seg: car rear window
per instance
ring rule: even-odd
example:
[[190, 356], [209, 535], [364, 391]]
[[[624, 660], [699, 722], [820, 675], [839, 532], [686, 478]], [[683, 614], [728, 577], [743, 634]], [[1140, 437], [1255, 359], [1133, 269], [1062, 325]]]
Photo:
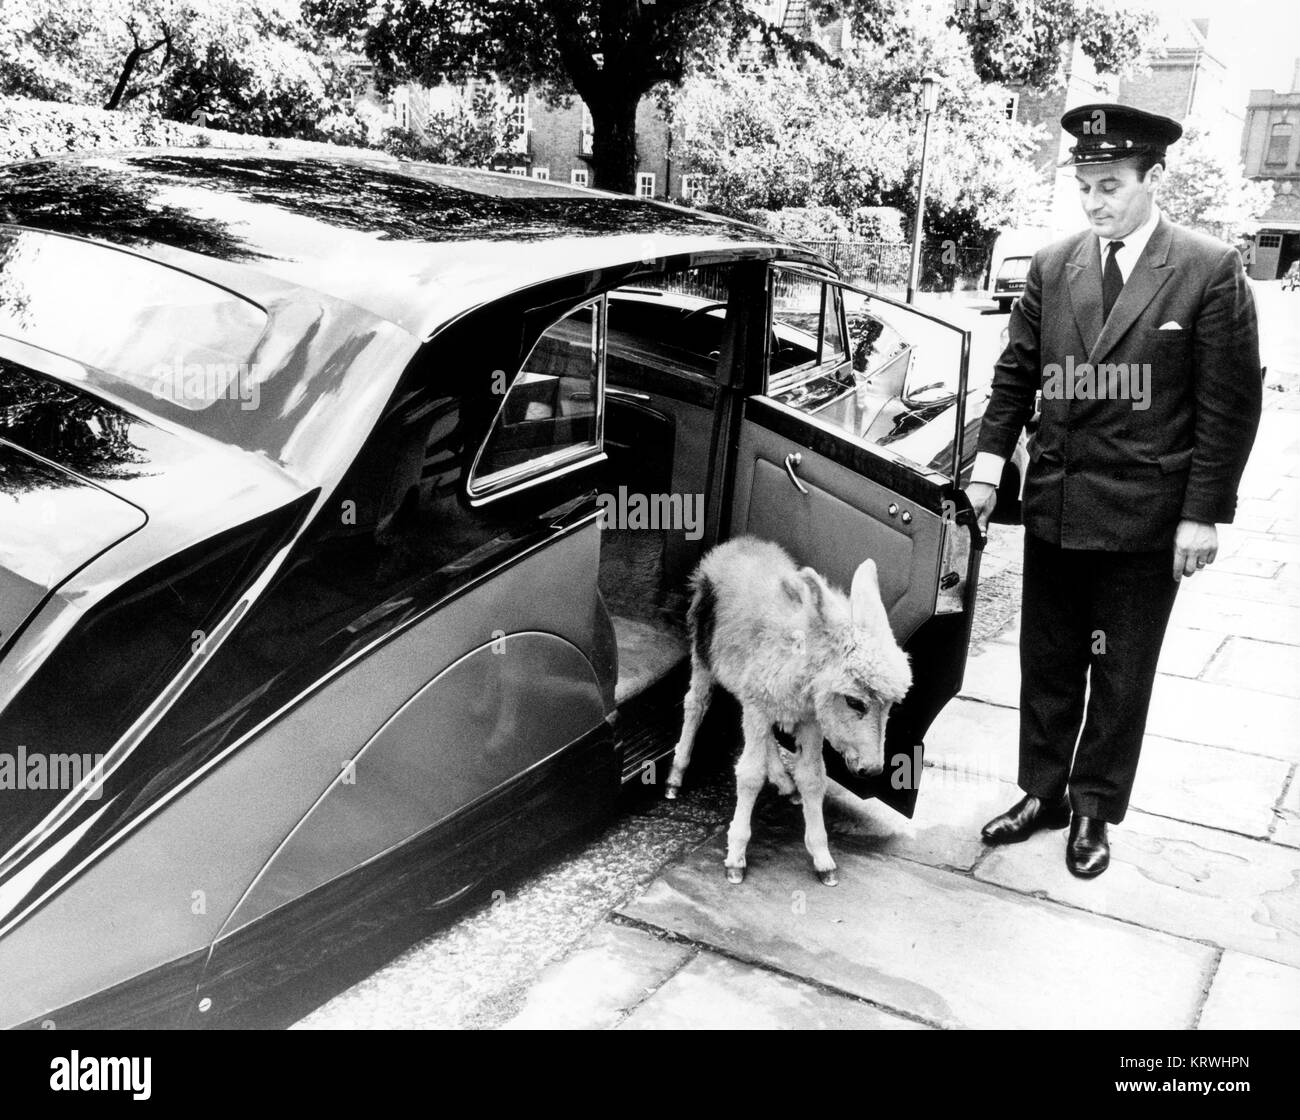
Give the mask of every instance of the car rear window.
[[998, 275], [999, 279], [1026, 279], [1031, 257], [1013, 257], [1005, 260], [999, 268]]
[[219, 400], [249, 401], [258, 373], [251, 358], [268, 321], [265, 311], [248, 300], [186, 273], [119, 250], [45, 233], [0, 227], [0, 333], [83, 364], [190, 411], [206, 409]]

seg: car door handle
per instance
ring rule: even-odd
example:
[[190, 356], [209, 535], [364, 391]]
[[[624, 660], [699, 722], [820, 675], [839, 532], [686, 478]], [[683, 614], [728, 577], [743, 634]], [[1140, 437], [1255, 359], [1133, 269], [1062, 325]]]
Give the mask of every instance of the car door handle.
[[803, 494], [807, 495], [809, 491], [796, 475], [796, 470], [802, 463], [802, 453], [794, 452], [786, 455], [784, 461], [785, 470], [794, 486]]

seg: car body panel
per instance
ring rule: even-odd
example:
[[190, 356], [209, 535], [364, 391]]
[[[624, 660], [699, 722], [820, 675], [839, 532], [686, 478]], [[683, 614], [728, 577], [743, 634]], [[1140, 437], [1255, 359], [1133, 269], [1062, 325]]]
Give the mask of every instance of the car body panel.
[[[14, 979], [5, 992], [4, 1021], [11, 1024], [39, 1017], [146, 971], [152, 958], [177, 961], [213, 942], [226, 929], [282, 901], [277, 875], [284, 867], [307, 864], [312, 886], [343, 874], [392, 847], [367, 821], [352, 821], [347, 832], [308, 854], [315, 841], [314, 821], [300, 836], [294, 830], [319, 804], [327, 807], [321, 819], [334, 817], [328, 796], [353, 756], [335, 744], [369, 744], [428, 680], [428, 665], [452, 664], [493, 637], [481, 621], [496, 614], [518, 634], [550, 633], [569, 648], [591, 649], [594, 594], [576, 582], [572, 597], [535, 595], [536, 582], [560, 570], [581, 569], [580, 555], [596, 548], [597, 531], [593, 522], [513, 566], [499, 578], [455, 600], [444, 612], [385, 643], [364, 658], [366, 689], [344, 672], [213, 761], [161, 803], [83, 861], [76, 891], [57, 892], [0, 941], [0, 974]], [[578, 676], [555, 678], [576, 724], [601, 725], [604, 708], [592, 674], [585, 683]], [[420, 802], [414, 812], [427, 812], [426, 828], [446, 815]], [[38, 951], [46, 963], [40, 974], [20, 966]], [[354, 771], [364, 792], [370, 779], [362, 759]], [[248, 893], [266, 867], [269, 878], [260, 892]], [[459, 698], [461, 682], [453, 680], [447, 699]], [[503, 784], [485, 779], [476, 796]], [[548, 690], [551, 676], [544, 672], [536, 687]], [[248, 904], [239, 920], [231, 920], [248, 895]], [[542, 670], [532, 659], [523, 669]]]

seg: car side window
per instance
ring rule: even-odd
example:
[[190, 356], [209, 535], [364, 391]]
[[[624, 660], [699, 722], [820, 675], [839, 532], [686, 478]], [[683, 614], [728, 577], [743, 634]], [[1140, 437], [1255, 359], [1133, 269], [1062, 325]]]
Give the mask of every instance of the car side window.
[[599, 452], [605, 300], [603, 296], [567, 313], [542, 333], [507, 389], [471, 472], [467, 490], [472, 497], [486, 496]]

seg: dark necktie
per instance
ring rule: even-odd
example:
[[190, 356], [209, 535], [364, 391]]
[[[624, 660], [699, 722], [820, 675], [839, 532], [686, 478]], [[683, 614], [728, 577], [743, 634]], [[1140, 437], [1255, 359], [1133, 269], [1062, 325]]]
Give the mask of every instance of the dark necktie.
[[1102, 286], [1103, 321], [1109, 317], [1111, 310], [1119, 295], [1124, 283], [1123, 277], [1116, 258], [1117, 251], [1122, 248], [1124, 243], [1120, 241], [1112, 241], [1108, 247], [1108, 257], [1103, 271]]

